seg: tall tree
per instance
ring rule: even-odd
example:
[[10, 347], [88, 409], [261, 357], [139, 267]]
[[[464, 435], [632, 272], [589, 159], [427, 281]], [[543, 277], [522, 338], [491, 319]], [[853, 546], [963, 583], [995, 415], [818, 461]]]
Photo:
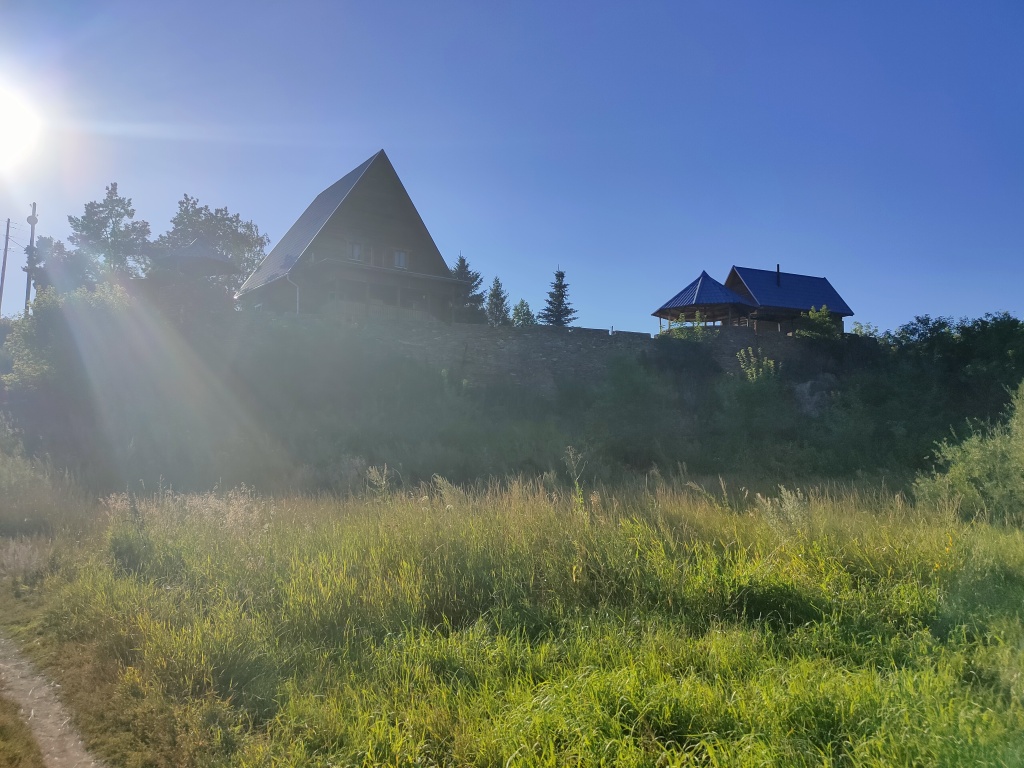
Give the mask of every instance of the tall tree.
[[557, 268], [555, 278], [551, 285], [551, 289], [548, 293], [545, 306], [537, 315], [538, 320], [544, 324], [563, 327], [571, 324], [576, 318], [577, 314], [568, 299], [568, 290], [569, 286], [565, 281], [565, 272]]
[[462, 282], [458, 292], [454, 309], [454, 318], [457, 322], [472, 323], [482, 323], [487, 322], [487, 316], [483, 305], [485, 300], [484, 293], [480, 290], [482, 279], [480, 273], [471, 269], [467, 260], [460, 253], [455, 266], [451, 270], [452, 276]]
[[131, 199], [120, 195], [115, 181], [107, 187], [104, 199], [87, 203], [81, 217], [69, 216], [68, 220], [72, 231], [68, 241], [80, 250], [83, 256], [101, 263], [105, 271], [113, 275], [140, 277], [148, 267], [150, 226], [144, 220], [134, 221], [135, 213]]
[[265, 257], [270, 240], [252, 221], [243, 221], [238, 213], [231, 214], [226, 207], [211, 210], [208, 205], [200, 205], [198, 199], [185, 194], [178, 204], [178, 210], [171, 222], [171, 229], [157, 238], [154, 247], [154, 254], [158, 260], [199, 241], [204, 248], [209, 248], [213, 254], [229, 261], [236, 269], [236, 273], [211, 277], [210, 281], [224, 285], [235, 292]]
[[499, 278], [495, 277], [487, 296], [486, 311], [488, 324], [493, 327], [510, 325], [512, 321], [510, 314], [507, 294], [504, 290]]
[[68, 293], [83, 287], [93, 287], [99, 280], [100, 269], [96, 261], [82, 249], [68, 250], [63, 242], [47, 236], [41, 236], [37, 238], [34, 257], [36, 261], [33, 280], [37, 292], [44, 288], [51, 287], [59, 293]]
[[525, 299], [521, 299], [513, 308], [511, 317], [513, 326], [518, 327], [525, 327], [537, 325], [537, 319]]

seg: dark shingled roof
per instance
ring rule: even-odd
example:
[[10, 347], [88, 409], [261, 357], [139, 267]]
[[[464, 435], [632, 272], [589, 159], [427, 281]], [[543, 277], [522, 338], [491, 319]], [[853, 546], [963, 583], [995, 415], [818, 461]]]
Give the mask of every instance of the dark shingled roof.
[[656, 311], [655, 316], [664, 311], [702, 305], [727, 305], [731, 304], [754, 307], [753, 302], [729, 289], [709, 276], [706, 271], [702, 271], [701, 275]]
[[808, 311], [812, 308], [820, 309], [824, 304], [833, 313], [843, 317], [855, 314], [826, 278], [751, 268], [733, 266], [725, 283], [738, 290], [742, 285], [758, 307], [771, 308], [781, 308]]
[[295, 223], [242, 285], [237, 295], [240, 296], [287, 275], [295, 265], [302, 254], [339, 207], [365, 172], [377, 158], [385, 156], [382, 149], [317, 196]]

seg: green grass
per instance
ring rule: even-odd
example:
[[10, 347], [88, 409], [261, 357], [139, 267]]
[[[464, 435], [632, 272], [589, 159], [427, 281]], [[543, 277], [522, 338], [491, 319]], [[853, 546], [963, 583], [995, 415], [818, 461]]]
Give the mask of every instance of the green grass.
[[0, 768], [46, 768], [42, 756], [28, 726], [22, 718], [18, 706], [4, 698], [0, 698]]
[[628, 765], [1016, 765], [1024, 751], [1024, 537], [1020, 530], [962, 521], [953, 510], [917, 509], [899, 495], [845, 488], [726, 493], [650, 479], [646, 487], [573, 491], [520, 480], [467, 493], [443, 481], [398, 493], [377, 475], [365, 498], [264, 498], [248, 493], [108, 498], [103, 524], [90, 536], [56, 544], [38, 580], [7, 600], [62, 674], [90, 741], [118, 765]]

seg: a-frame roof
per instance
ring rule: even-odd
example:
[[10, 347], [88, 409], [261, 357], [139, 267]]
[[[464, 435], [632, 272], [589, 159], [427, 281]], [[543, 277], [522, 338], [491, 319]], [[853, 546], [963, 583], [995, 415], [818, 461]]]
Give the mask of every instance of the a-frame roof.
[[825, 278], [768, 270], [733, 266], [726, 280], [726, 286], [740, 293], [747, 294], [760, 308], [775, 308], [808, 311], [813, 308], [827, 307], [830, 312], [844, 317], [854, 315], [853, 311]]
[[393, 177], [395, 193], [402, 196], [403, 209], [407, 204], [408, 216], [414, 217], [414, 225], [422, 231], [431, 251], [429, 255], [431, 261], [444, 266], [443, 272], [447, 273], [448, 269], [386, 154], [382, 149], [318, 195], [238, 290], [238, 297], [287, 276], [326, 225], [345, 205], [359, 188], [360, 181], [370, 176], [384, 174]]
[[702, 271], [700, 276], [662, 306], [652, 315], [657, 316], [670, 310], [699, 306], [718, 305], [729, 305], [754, 306], [753, 302], [731, 290], [709, 276], [706, 271]]

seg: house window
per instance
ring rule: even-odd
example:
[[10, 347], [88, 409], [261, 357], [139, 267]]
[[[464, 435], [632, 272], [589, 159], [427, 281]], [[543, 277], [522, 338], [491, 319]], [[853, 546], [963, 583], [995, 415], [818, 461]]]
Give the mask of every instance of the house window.
[[359, 243], [352, 243], [349, 257], [351, 261], [361, 262], [364, 261], [364, 253], [365, 255], [364, 247]]
[[407, 252], [402, 250], [394, 250], [394, 265], [396, 269], [407, 269]]

